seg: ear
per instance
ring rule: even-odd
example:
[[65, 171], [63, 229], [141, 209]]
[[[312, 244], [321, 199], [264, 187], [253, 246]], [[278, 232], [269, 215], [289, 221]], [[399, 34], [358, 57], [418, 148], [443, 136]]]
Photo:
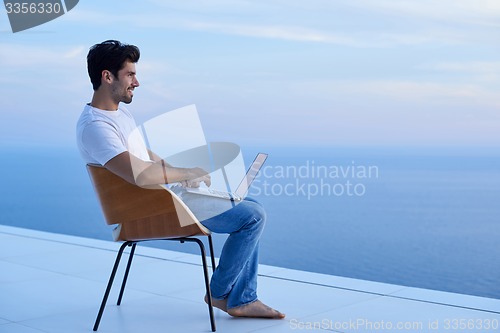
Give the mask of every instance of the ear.
[[113, 79], [113, 76], [111, 72], [107, 70], [103, 70], [101, 74], [101, 82], [104, 82], [111, 83]]

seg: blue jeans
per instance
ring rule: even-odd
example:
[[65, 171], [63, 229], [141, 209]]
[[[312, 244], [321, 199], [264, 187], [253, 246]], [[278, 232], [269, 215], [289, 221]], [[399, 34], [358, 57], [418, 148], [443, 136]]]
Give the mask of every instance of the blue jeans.
[[[233, 207], [226, 210], [220, 214], [201, 221], [202, 224], [214, 233], [225, 233], [229, 235], [223, 247], [218, 265], [211, 279], [211, 291], [213, 299], [227, 299], [228, 309], [251, 303], [257, 300], [257, 281], [259, 246], [259, 240], [265, 225], [266, 215], [262, 205], [255, 200], [247, 197]], [[213, 198], [182, 192], [181, 197], [195, 215], [205, 208], [209, 210], [215, 207], [226, 207], [228, 200]]]

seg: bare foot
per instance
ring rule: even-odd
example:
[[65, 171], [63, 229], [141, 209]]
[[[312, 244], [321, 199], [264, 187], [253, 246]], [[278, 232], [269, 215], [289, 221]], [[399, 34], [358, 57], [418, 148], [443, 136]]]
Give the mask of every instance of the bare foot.
[[285, 318], [285, 314], [282, 313], [262, 303], [261, 301], [257, 300], [257, 301], [241, 306], [234, 308], [228, 309], [227, 311], [231, 316], [238, 317], [264, 318], [277, 319], [281, 319]]
[[[220, 300], [212, 298], [212, 305], [217, 308], [225, 312], [227, 312], [227, 299]], [[206, 304], [207, 303], [208, 305], [208, 297], [206, 294], [204, 299]]]

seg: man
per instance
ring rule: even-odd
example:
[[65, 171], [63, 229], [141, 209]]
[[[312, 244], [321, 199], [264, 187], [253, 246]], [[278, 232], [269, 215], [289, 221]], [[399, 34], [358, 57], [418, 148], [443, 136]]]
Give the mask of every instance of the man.
[[[85, 106], [77, 124], [77, 142], [81, 155], [86, 163], [97, 163], [131, 183], [140, 186], [163, 184], [180, 184], [185, 187], [198, 187], [202, 181], [210, 187], [210, 177], [202, 168], [177, 168], [169, 164], [157, 155], [147, 149], [143, 141], [135, 136], [129, 142], [129, 136], [137, 126], [130, 112], [120, 102], [127, 104], [131, 103], [135, 88], [139, 87], [135, 64], [139, 61], [140, 51], [136, 46], [124, 44], [113, 40], [109, 40], [91, 47], [87, 57], [88, 72], [94, 91], [92, 101]], [[250, 199], [245, 199], [234, 207], [200, 222], [215, 233], [230, 233], [224, 245], [218, 266], [211, 279], [211, 290], [214, 306], [236, 317], [247, 317], [283, 319], [285, 315], [269, 307], [258, 300], [256, 292], [257, 284], [258, 244], [265, 222], [265, 212], [260, 204]], [[198, 205], [201, 199], [196, 194], [182, 193], [182, 198], [195, 213], [198, 207], [217, 207], [217, 199], [209, 205]]]

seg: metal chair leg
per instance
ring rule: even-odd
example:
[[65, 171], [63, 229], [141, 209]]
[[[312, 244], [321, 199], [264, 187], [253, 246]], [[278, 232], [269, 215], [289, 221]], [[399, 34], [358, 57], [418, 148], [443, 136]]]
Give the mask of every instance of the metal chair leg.
[[118, 306], [121, 305], [121, 302], [125, 288], [129, 273], [132, 261], [137, 243], [133, 243], [132, 245], [131, 243], [131, 251], [129, 255], [129, 259], [127, 265], [123, 279], [119, 295], [117, 303]]
[[216, 332], [216, 328], [213, 308], [212, 301], [208, 271], [208, 267], [206, 259], [206, 254], [204, 245], [202, 241], [197, 238], [181, 238], [180, 241], [183, 242], [185, 241], [190, 242], [196, 242], [199, 246], [202, 258], [203, 267], [204, 273], [204, 277], [208, 304], [208, 306], [212, 332]]
[[[132, 246], [131, 250], [126, 268], [119, 295], [117, 305], [120, 305], [123, 295], [128, 277], [136, 247], [138, 241], [127, 241], [122, 244], [119, 250], [110, 276], [103, 299], [100, 306], [99, 311], [92, 331], [97, 331], [110, 293], [123, 252], [127, 246]], [[187, 242], [194, 242], [198, 244], [201, 252], [203, 267], [205, 284], [208, 301], [208, 306], [212, 332], [216, 331], [215, 321], [211, 295], [205, 247], [202, 241], [197, 238], [179, 238], [175, 239], [166, 239], [169, 240], [176, 240], [182, 243]], [[215, 263], [213, 247], [211, 236], [209, 236], [209, 244], [213, 271], [215, 269]]]
[[211, 235], [208, 235], [209, 249], [211, 258], [212, 268], [212, 272], [215, 272], [216, 267], [215, 263], [214, 252], [213, 246], [212, 237]]
[[132, 243], [133, 242], [126, 242], [121, 245], [121, 246], [119, 250], [112, 270], [108, 283], [98, 314], [93, 329], [93, 331], [97, 331], [106, 304], [116, 273], [117, 270], [125, 247]]

